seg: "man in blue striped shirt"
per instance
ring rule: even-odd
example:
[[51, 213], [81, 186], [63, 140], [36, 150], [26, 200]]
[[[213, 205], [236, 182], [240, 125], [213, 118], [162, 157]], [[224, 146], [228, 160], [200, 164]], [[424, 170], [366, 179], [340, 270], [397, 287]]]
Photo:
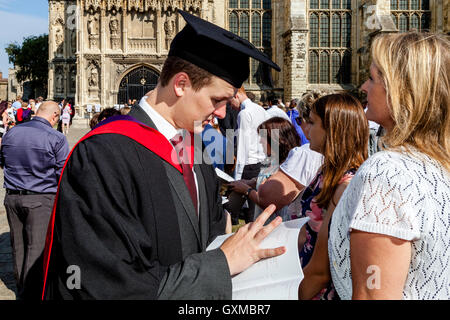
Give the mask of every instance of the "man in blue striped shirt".
[[15, 270], [19, 299], [39, 298], [40, 289], [42, 285], [42, 262], [41, 257], [44, 249], [46, 233], [58, 184], [59, 176], [69, 152], [69, 145], [64, 135], [52, 128], [58, 123], [60, 116], [60, 109], [56, 103], [51, 101], [42, 103], [36, 115], [31, 121], [15, 126], [3, 136], [0, 152], [0, 165], [4, 170], [4, 185], [6, 192], [4, 203], [11, 232], [11, 240], [15, 262]]

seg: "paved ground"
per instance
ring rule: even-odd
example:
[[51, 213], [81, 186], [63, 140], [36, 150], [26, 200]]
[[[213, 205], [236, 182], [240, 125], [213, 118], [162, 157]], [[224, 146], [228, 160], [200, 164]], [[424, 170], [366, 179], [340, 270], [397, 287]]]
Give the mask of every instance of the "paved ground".
[[[15, 300], [16, 296], [16, 288], [13, 267], [12, 252], [10, 244], [10, 236], [6, 213], [3, 203], [5, 192], [3, 188], [3, 173], [0, 173], [0, 240], [0, 300]], [[75, 144], [89, 129], [80, 127], [85, 123], [81, 123], [76, 127], [72, 127], [67, 138], [71, 149]]]

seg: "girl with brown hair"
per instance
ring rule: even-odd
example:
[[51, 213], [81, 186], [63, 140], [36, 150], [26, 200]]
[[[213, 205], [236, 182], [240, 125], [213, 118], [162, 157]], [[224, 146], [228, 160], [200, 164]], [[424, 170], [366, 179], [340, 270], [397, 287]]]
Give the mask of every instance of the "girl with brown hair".
[[310, 125], [309, 134], [310, 148], [324, 156], [324, 162], [313, 182], [306, 188], [302, 196], [302, 215], [311, 218], [301, 232], [300, 260], [304, 271], [304, 278], [299, 287], [299, 299], [319, 298], [326, 299], [334, 299], [338, 298], [332, 285], [327, 253], [328, 227], [331, 216], [342, 194], [350, 181], [360, 166], [368, 158], [368, 140], [369, 134], [368, 123], [362, 106], [358, 100], [349, 94], [332, 94], [320, 98], [313, 103], [309, 119]]
[[[245, 196], [256, 204], [254, 212], [254, 221], [262, 213], [264, 209], [270, 205], [270, 203], [266, 203], [262, 197], [260, 197], [259, 187], [263, 185], [279, 168], [280, 164], [285, 161], [291, 149], [300, 146], [300, 139], [294, 127], [289, 120], [279, 117], [273, 117], [258, 125], [258, 130], [264, 150], [267, 157], [263, 163], [260, 171], [257, 177], [251, 180], [239, 180], [230, 183], [231, 189], [236, 192]], [[287, 212], [287, 205], [276, 211], [265, 223], [268, 224], [278, 216], [282, 217], [284, 221], [289, 220]], [[233, 211], [240, 209], [245, 201], [244, 197], [238, 207], [233, 207]]]

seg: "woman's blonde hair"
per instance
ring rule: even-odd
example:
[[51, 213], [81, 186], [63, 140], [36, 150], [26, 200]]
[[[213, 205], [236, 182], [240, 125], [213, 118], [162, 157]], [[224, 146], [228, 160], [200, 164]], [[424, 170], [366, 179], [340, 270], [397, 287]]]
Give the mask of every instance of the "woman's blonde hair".
[[450, 41], [443, 35], [426, 33], [408, 32], [408, 33], [383, 35], [376, 38], [372, 45], [372, 54], [373, 62], [378, 69], [386, 90], [387, 102], [394, 123], [394, 127], [382, 140], [389, 148], [412, 147], [426, 154], [440, 162], [450, 172], [450, 108], [449, 93], [450, 59]]

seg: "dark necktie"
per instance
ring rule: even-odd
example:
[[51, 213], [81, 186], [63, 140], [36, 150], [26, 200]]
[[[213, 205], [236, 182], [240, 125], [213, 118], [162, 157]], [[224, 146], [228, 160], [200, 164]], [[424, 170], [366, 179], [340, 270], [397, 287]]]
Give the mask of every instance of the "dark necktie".
[[195, 185], [194, 175], [192, 169], [190, 165], [190, 160], [193, 161], [193, 159], [189, 159], [189, 152], [184, 152], [186, 151], [183, 144], [183, 137], [178, 133], [174, 138], [170, 139], [170, 140], [178, 154], [180, 160], [183, 173], [183, 178], [188, 189], [195, 209], [196, 213], [198, 212], [197, 194], [196, 183]]

